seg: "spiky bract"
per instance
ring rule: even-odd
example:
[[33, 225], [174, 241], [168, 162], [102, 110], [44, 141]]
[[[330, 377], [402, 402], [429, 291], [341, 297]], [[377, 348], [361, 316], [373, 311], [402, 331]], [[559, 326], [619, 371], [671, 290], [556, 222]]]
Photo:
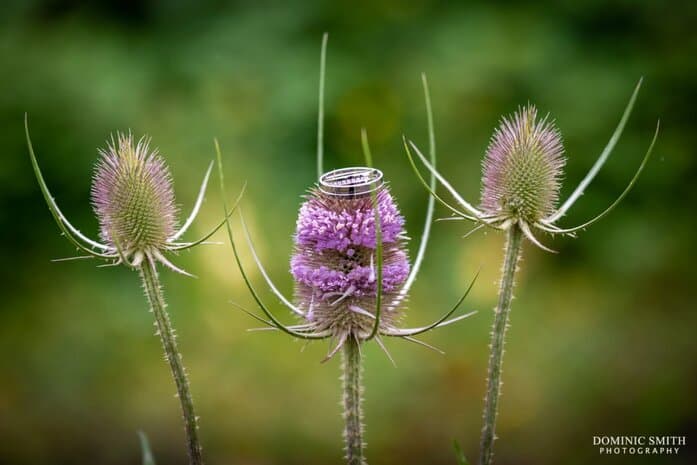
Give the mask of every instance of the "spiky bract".
[[136, 144], [131, 134], [118, 133], [116, 141], [112, 140], [105, 149], [100, 150], [101, 158], [96, 168], [91, 192], [93, 206], [99, 221], [101, 238], [109, 245], [119, 250], [126, 256], [139, 253], [144, 254], [166, 248], [168, 239], [175, 233], [177, 211], [169, 168], [155, 150], [149, 151], [149, 139], [141, 138]]
[[[296, 281], [295, 294], [298, 306], [305, 312], [305, 317], [319, 332], [327, 330], [340, 339], [352, 336], [359, 340], [368, 337], [375, 322], [371, 316], [375, 313], [377, 288], [375, 261], [376, 238], [375, 229], [375, 215], [370, 195], [355, 198], [339, 197], [324, 193], [318, 189], [313, 189], [300, 209], [295, 238], [295, 251], [291, 260], [291, 272]], [[380, 323], [380, 328], [391, 328], [399, 314], [399, 305], [395, 305], [401, 286], [407, 278], [410, 268], [404, 237], [404, 220], [387, 188], [384, 184], [379, 189], [376, 198], [382, 234], [383, 256], [383, 277], [382, 286], [383, 296]]]
[[553, 213], [559, 196], [560, 183], [565, 160], [561, 136], [555, 125], [546, 118], [538, 119], [536, 109], [532, 104], [519, 109], [511, 118], [503, 118], [491, 139], [483, 164], [483, 172], [481, 205], [485, 214], [505, 219], [522, 220], [530, 225]]

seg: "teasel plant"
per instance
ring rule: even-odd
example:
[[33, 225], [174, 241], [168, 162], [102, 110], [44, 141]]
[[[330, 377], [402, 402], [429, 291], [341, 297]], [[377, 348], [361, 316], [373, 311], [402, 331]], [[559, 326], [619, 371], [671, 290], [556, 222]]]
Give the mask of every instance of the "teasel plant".
[[[410, 267], [407, 251], [403, 219], [379, 169], [374, 169], [366, 131], [362, 130], [361, 137], [366, 166], [339, 169], [324, 173], [323, 168], [323, 99], [327, 38], [324, 34], [321, 51], [317, 159], [318, 182], [309, 191], [300, 209], [294, 240], [295, 246], [290, 265], [295, 284], [295, 293], [293, 301], [285, 296], [272, 281], [260, 260], [240, 209], [239, 214], [241, 226], [250, 252], [260, 273], [271, 291], [300, 322], [290, 325], [283, 324], [262, 299], [241, 261], [237, 244], [229, 223], [227, 227], [232, 250], [238, 267], [251, 296], [263, 314], [259, 315], [234, 302], [235, 306], [266, 326], [254, 329], [277, 331], [303, 341], [330, 340], [329, 349], [323, 363], [342, 351], [343, 410], [346, 461], [350, 465], [365, 465], [362, 412], [362, 346], [373, 339], [394, 364], [383, 338], [398, 338], [443, 352], [414, 336], [466, 319], [475, 312], [453, 317], [476, 281], [476, 274], [464, 293], [450, 310], [431, 324], [414, 328], [401, 328], [399, 324], [409, 294], [425, 255], [434, 211], [434, 199], [429, 197], [423, 231], [414, 262]], [[430, 100], [426, 99], [430, 146], [430, 163], [435, 165], [435, 150]], [[221, 190], [225, 192], [220, 146], [216, 141]], [[431, 177], [430, 186], [435, 190], [435, 178]]]
[[[184, 422], [189, 463], [193, 465], [201, 465], [203, 462], [198, 430], [198, 418], [195, 413], [191, 392], [182, 357], [177, 345], [175, 332], [169, 317], [158, 273], [158, 264], [177, 273], [192, 277], [190, 273], [176, 266], [165, 255], [189, 250], [199, 245], [210, 244], [209, 239], [226, 223], [227, 217], [201, 238], [193, 241], [185, 241], [181, 239], [193, 223], [201, 209], [213, 164], [209, 164], [191, 213], [181, 227], [177, 227], [178, 209], [176, 205], [170, 171], [158, 151], [149, 149], [149, 138], [144, 137], [136, 141], [130, 133], [119, 133], [107, 143], [106, 148], [99, 150], [100, 158], [95, 168], [91, 192], [92, 205], [100, 225], [100, 241], [92, 239], [76, 229], [61, 211], [47, 185], [34, 152], [25, 115], [25, 131], [32, 167], [41, 191], [50, 211], [62, 234], [82, 255], [53, 261], [96, 259], [104, 262], [99, 267], [123, 265], [138, 272], [152, 313], [155, 319], [156, 334], [160, 337], [176, 387]], [[243, 188], [231, 211], [235, 209], [244, 192]]]
[[[658, 136], [660, 122], [658, 122], [651, 142], [636, 172], [618, 198], [597, 216], [577, 226], [564, 227], [557, 224], [581, 196], [610, 156], [620, 138], [634, 106], [643, 80], [639, 80], [615, 130], [604, 149], [587, 174], [564, 202], [557, 208], [562, 177], [566, 159], [561, 134], [548, 115], [539, 119], [536, 107], [529, 104], [519, 108], [514, 115], [502, 118], [491, 139], [482, 164], [483, 169], [481, 199], [479, 209], [464, 199], [418, 148], [413, 142], [404, 139], [405, 150], [411, 166], [420, 182], [441, 205], [451, 212], [451, 216], [442, 220], [467, 221], [474, 223], [474, 227], [463, 237], [483, 228], [503, 231], [507, 237], [492, 331], [479, 460], [480, 465], [490, 465], [493, 461], [493, 445], [496, 438], [495, 428], [501, 387], [503, 353], [516, 273], [525, 239], [544, 251], [556, 253], [537, 238], [538, 233], [576, 237], [576, 233], [594, 224], [608, 214], [625, 198], [637, 181], [649, 160]], [[454, 205], [441, 198], [422, 175], [411, 152], [438, 181], [455, 201]]]

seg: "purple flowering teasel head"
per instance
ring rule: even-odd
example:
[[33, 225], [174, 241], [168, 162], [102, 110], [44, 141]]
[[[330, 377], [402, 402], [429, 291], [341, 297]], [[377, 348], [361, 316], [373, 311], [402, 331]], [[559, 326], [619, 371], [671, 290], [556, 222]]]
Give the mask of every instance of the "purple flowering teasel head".
[[[465, 200], [422, 154], [414, 143], [405, 139], [405, 149], [411, 165], [422, 185], [444, 206], [454, 215], [447, 219], [472, 221], [477, 224], [470, 233], [485, 227], [506, 230], [514, 226], [519, 227], [528, 240], [546, 251], [555, 252], [542, 244], [533, 234], [534, 230], [552, 234], [563, 234], [570, 235], [595, 223], [616, 207], [632, 188], [650, 158], [659, 130], [658, 123], [650, 144], [636, 172], [625, 189], [614, 202], [596, 217], [576, 227], [566, 228], [559, 227], [556, 223], [580, 197], [610, 156], [623, 131], [635, 103], [642, 82], [640, 79], [612, 136], [601, 154], [585, 177], [561, 206], [557, 207], [563, 171], [566, 161], [561, 135], [555, 124], [546, 117], [539, 119], [534, 105], [528, 105], [521, 108], [511, 117], [503, 118], [493, 135], [482, 164], [483, 168], [481, 202], [479, 209]], [[412, 150], [424, 165], [455, 200], [455, 206], [443, 200], [425, 180], [419, 171], [412, 155]]]
[[[371, 312], [375, 309], [378, 283], [376, 269], [376, 216], [380, 218], [382, 249], [382, 279], [381, 326], [386, 329], [392, 326], [398, 317], [400, 305], [392, 305], [398, 299], [400, 289], [408, 277], [410, 269], [404, 229], [404, 221], [379, 171], [368, 168], [350, 168], [328, 173], [321, 177], [319, 187], [313, 188], [300, 209], [295, 237], [295, 251], [291, 260], [291, 272], [296, 282], [295, 293], [298, 308], [304, 311], [306, 321], [315, 326], [315, 331], [327, 331], [340, 338], [350, 335], [358, 340], [366, 339], [371, 333], [375, 320]], [[365, 184], [359, 179], [373, 175], [370, 188], [374, 190], [378, 214], [374, 212], [372, 197], [368, 191], [356, 192], [356, 184]]]
[[[311, 189], [299, 212], [294, 238], [295, 246], [289, 269], [295, 281], [295, 303], [285, 297], [273, 283], [260, 260], [241, 212], [240, 219], [248, 247], [260, 272], [270, 289], [290, 311], [302, 320], [299, 324], [285, 325], [270, 311], [253, 285], [242, 263], [232, 230], [228, 224], [228, 233], [237, 265], [249, 290], [257, 305], [268, 319], [256, 315], [238, 304], [232, 304], [267, 326], [263, 329], [278, 330], [300, 339], [308, 340], [331, 339], [335, 341], [324, 361], [331, 359], [349, 339], [360, 343], [374, 339], [391, 360], [381, 336], [396, 337], [435, 349], [414, 336], [457, 322], [476, 313], [471, 312], [450, 319], [468, 295], [476, 280], [476, 275], [466, 291], [449, 311], [429, 325], [415, 328], [401, 328], [397, 326], [409, 293], [425, 253], [433, 210], [430, 199], [424, 230], [413, 265], [409, 264], [404, 226], [404, 221], [379, 171], [370, 167], [338, 169], [322, 175], [317, 185]], [[221, 154], [218, 149], [218, 162], [223, 189]], [[364, 133], [364, 151], [368, 149]]]
[[[342, 348], [342, 397], [346, 459], [349, 464], [365, 464], [364, 455], [362, 412], [362, 364], [361, 345], [373, 339], [393, 362], [383, 341], [382, 336], [397, 337], [438, 350], [412, 337], [471, 316], [473, 312], [448, 320], [467, 296], [474, 282], [451, 310], [434, 323], [420, 328], [397, 328], [396, 324], [425, 254], [434, 208], [433, 198], [428, 199], [425, 224], [413, 265], [408, 262], [404, 221], [387, 187], [383, 184], [381, 172], [373, 168], [365, 129], [362, 133], [362, 144], [367, 167], [347, 168], [326, 172], [323, 168], [323, 92], [327, 34], [323, 38], [321, 51], [317, 145], [317, 184], [311, 189], [300, 209], [294, 237], [295, 246], [289, 269], [295, 280], [295, 301], [291, 302], [278, 290], [263, 266], [255, 249], [241, 212], [240, 221], [249, 249], [266, 284], [285, 307], [301, 320], [299, 324], [285, 325], [272, 313], [255, 288], [242, 263], [233, 233], [229, 223], [227, 229], [235, 260], [248, 290], [265, 318], [233, 303], [236, 307], [267, 326], [255, 330], [276, 330], [305, 341], [330, 339], [330, 349], [323, 361], [329, 360]], [[435, 148], [430, 103], [427, 97], [427, 107], [431, 161], [435, 164]], [[225, 192], [220, 148], [216, 144], [221, 190]]]
[[146, 262], [153, 266], [158, 262], [174, 271], [187, 275], [192, 275], [172, 264], [163, 253], [185, 250], [206, 242], [213, 234], [225, 224], [225, 219], [203, 237], [192, 242], [186, 242], [179, 240], [193, 223], [202, 205], [213, 164], [209, 165], [191, 213], [181, 227], [177, 227], [178, 208], [176, 207], [171, 175], [165, 162], [156, 150], [150, 150], [149, 139], [144, 137], [136, 142], [131, 134], [118, 133], [116, 139], [112, 138], [105, 149], [99, 150], [100, 158], [96, 166], [91, 191], [91, 202], [99, 222], [101, 243], [88, 237], [71, 224], [59, 208], [45, 181], [34, 152], [29, 135], [27, 119], [25, 118], [26, 137], [33, 169], [45, 200], [58, 226], [67, 239], [84, 254], [67, 260], [82, 258], [99, 258], [109, 261], [108, 265], [125, 264], [136, 269]]
[[[317, 184], [311, 189], [300, 209], [294, 237], [295, 245], [289, 268], [295, 281], [295, 302], [291, 302], [274, 284], [260, 260], [240, 208], [240, 222], [247, 244], [258, 269], [269, 288], [285, 307], [301, 320], [300, 324], [284, 325], [264, 302], [245, 269], [229, 221], [227, 230], [236, 264], [253, 299], [266, 318], [257, 315], [236, 303], [232, 304], [265, 325], [261, 330], [277, 330], [299, 339], [308, 340], [333, 339], [335, 343], [324, 360], [331, 359], [348, 340], [352, 346], [374, 339], [391, 360], [381, 336], [396, 337], [431, 348], [433, 347], [412, 337], [472, 316], [475, 311], [450, 319], [468, 295], [476, 280], [476, 275], [465, 292], [449, 311], [428, 326], [400, 329], [396, 325], [425, 255], [434, 211], [434, 199], [429, 196], [423, 230], [414, 261], [410, 265], [406, 248], [405, 223], [388, 188], [383, 182], [383, 173], [373, 168], [366, 130], [361, 133], [362, 146], [367, 167], [346, 168], [323, 172], [323, 105], [324, 71], [327, 37], [325, 33], [321, 52], [317, 147]], [[423, 76], [428, 122], [431, 164], [436, 157], [432, 115], [425, 76]], [[221, 150], [216, 140], [216, 149], [221, 190], [225, 193]], [[435, 176], [430, 181], [435, 186]]]

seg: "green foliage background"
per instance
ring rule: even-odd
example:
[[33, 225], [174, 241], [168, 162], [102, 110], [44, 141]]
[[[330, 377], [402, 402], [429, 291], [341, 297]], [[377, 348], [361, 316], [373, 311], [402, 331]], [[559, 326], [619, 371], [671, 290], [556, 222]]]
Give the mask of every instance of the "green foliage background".
[[[97, 235], [89, 200], [90, 177], [97, 150], [116, 129], [150, 135], [170, 164], [182, 210], [190, 208], [218, 136], [225, 154], [230, 199], [246, 179], [250, 183], [244, 206], [264, 262], [285, 293], [292, 292], [288, 264], [299, 197], [313, 182], [319, 47], [322, 31], [329, 31], [326, 151], [328, 169], [360, 163], [359, 128], [368, 128], [376, 161], [390, 181], [415, 240], [420, 236], [426, 198], [409, 169], [401, 144], [402, 132], [426, 146], [426, 123], [419, 74], [426, 70], [432, 86], [440, 167], [471, 200], [478, 197], [480, 161], [498, 117], [529, 101], [553, 115], [564, 135], [569, 158], [564, 194], [568, 194], [603, 149], [639, 76], [646, 78], [633, 116], [613, 158], [564, 222], [572, 226], [600, 211], [618, 195], [640, 161], [659, 117], [663, 128], [652, 162], [623, 206], [577, 239], [545, 239], [561, 253], [552, 256], [526, 245], [508, 339], [496, 458], [498, 464], [696, 463], [693, 444], [678, 457], [599, 457], [591, 436], [606, 434], [693, 434], [697, 429], [697, 353], [695, 298], [695, 117], [697, 66], [696, 4], [687, 2], [609, 1], [527, 3], [398, 1], [306, 2], [137, 1], [97, 3], [72, 0], [8, 0], [0, 6], [0, 229], [2, 247], [0, 336], [0, 464], [138, 464], [138, 428], [148, 432], [159, 464], [186, 463], [179, 408], [136, 274], [123, 268], [97, 269], [90, 262], [52, 263], [48, 260], [75, 254], [56, 229], [33, 178], [23, 137], [22, 118], [27, 111], [36, 149], [48, 182], [65, 213], [84, 231]], [[199, 414], [208, 464], [341, 464], [338, 360], [319, 365], [327, 347], [320, 343], [305, 348], [281, 335], [244, 332], [257, 324], [228, 304], [230, 300], [251, 305], [227, 245], [199, 248], [175, 261], [201, 278], [194, 280], [164, 272], [163, 277]], [[477, 456], [488, 338], [504, 239], [498, 233], [478, 234], [462, 241], [463, 226], [439, 222], [404, 323], [414, 325], [433, 320], [455, 300], [480, 265], [483, 274], [465, 307], [481, 311], [474, 318], [424, 337], [447, 352], [445, 357], [397, 340], [389, 345], [399, 367], [394, 369], [375, 345], [365, 349], [367, 453], [371, 464], [455, 464], [451, 443], [457, 437], [471, 460]], [[202, 233], [222, 216], [221, 197], [213, 184], [192, 235]]]

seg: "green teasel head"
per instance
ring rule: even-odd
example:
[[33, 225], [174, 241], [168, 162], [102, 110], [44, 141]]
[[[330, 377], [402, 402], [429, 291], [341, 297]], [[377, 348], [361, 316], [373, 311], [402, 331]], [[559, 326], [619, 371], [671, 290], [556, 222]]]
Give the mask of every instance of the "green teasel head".
[[533, 224], [553, 213], [558, 201], [563, 168], [565, 164], [564, 149], [560, 133], [548, 117], [538, 119], [537, 110], [532, 104], [521, 108], [512, 116], [502, 118], [500, 125], [494, 132], [483, 162], [481, 207], [485, 214], [493, 216], [503, 216]]
[[[616, 200], [597, 216], [577, 226], [571, 227], [560, 227], [557, 223], [583, 194], [610, 156], [619, 140], [634, 106], [642, 82], [640, 79], [613, 134], [603, 150], [587, 174], [563, 203], [558, 206], [563, 171], [566, 161], [561, 135], [555, 124], [548, 117], [538, 118], [536, 108], [529, 104], [521, 108], [512, 116], [504, 117], [492, 137], [483, 161], [482, 189], [480, 206], [476, 207], [465, 199], [421, 152], [413, 142], [404, 140], [406, 153], [413, 170], [421, 183], [437, 201], [451, 212], [452, 216], [443, 220], [467, 220], [476, 224], [464, 237], [485, 227], [501, 230], [507, 230], [512, 227], [519, 227], [527, 239], [543, 250], [554, 252], [537, 239], [535, 232], [542, 232], [553, 235], [567, 235], [572, 236], [603, 218], [618, 205], [631, 190], [648, 162], [658, 136], [659, 128], [658, 122], [650, 144], [635, 174]], [[435, 192], [435, 186], [427, 182], [419, 170], [412, 152], [453, 199], [452, 204]]]
[[[174, 271], [190, 276], [190, 274], [171, 263], [165, 254], [189, 249], [201, 244], [210, 244], [209, 239], [225, 224], [226, 218], [200, 239], [189, 242], [180, 239], [192, 225], [202, 206], [213, 163], [209, 164], [191, 213], [180, 227], [176, 226], [179, 210], [176, 205], [171, 174], [164, 160], [157, 151], [149, 149], [149, 138], [143, 137], [136, 142], [131, 134], [119, 133], [107, 143], [106, 149], [99, 150], [100, 157], [95, 169], [91, 191], [91, 202], [99, 223], [101, 241], [93, 240], [74, 227], [59, 208], [44, 179], [30, 139], [27, 119], [25, 115], [25, 130], [31, 163], [42, 193], [51, 213], [64, 236], [80, 251], [81, 255], [57, 261], [90, 258], [106, 259], [108, 266], [123, 264], [137, 269], [146, 262], [150, 267], [159, 262]], [[244, 192], [244, 186], [241, 192], [232, 210], [236, 207]]]
[[122, 251], [125, 255], [146, 254], [152, 251], [166, 249], [169, 239], [176, 232], [177, 213], [171, 175], [169, 169], [156, 150], [149, 150], [149, 139], [141, 138], [138, 142], [134, 142], [132, 135], [120, 133], [105, 148], [99, 151], [101, 158], [96, 167], [91, 191], [93, 207], [100, 224], [100, 236], [106, 244]]

